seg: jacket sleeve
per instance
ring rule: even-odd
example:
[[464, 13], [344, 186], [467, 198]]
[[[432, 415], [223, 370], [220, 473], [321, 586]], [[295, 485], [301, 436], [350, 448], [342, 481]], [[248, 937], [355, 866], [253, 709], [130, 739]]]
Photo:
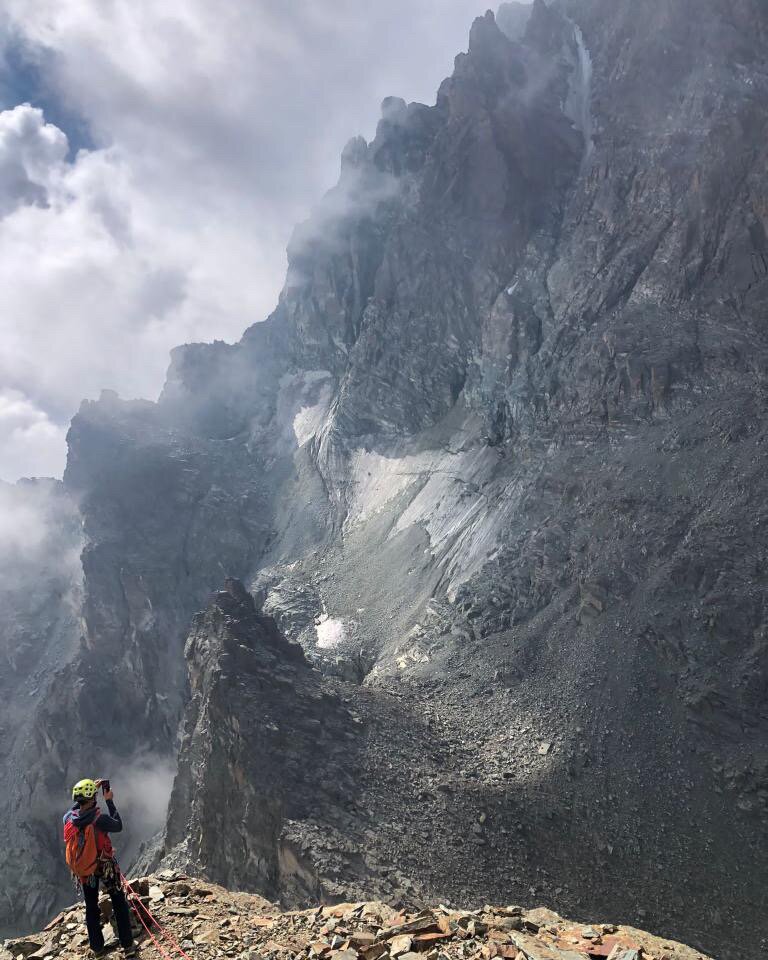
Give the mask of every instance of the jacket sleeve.
[[107, 801], [109, 814], [100, 814], [94, 825], [98, 829], [104, 832], [113, 833], [121, 832], [123, 828], [122, 821], [120, 815], [112, 801]]

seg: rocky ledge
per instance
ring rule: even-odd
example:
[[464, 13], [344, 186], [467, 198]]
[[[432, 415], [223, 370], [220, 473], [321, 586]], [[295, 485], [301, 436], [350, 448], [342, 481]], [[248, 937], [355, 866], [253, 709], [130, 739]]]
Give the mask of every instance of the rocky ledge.
[[[296, 912], [286, 912], [258, 895], [231, 892], [219, 886], [170, 870], [131, 881], [133, 902], [168, 955], [196, 958], [230, 957], [239, 960], [496, 960], [586, 960], [592, 958], [615, 960], [711, 960], [695, 950], [628, 927], [605, 923], [584, 924], [567, 921], [546, 908], [529, 910], [514, 906], [461, 910], [442, 904], [436, 907], [398, 904], [392, 907], [380, 901], [329, 905]], [[87, 950], [81, 906], [75, 905], [56, 916], [39, 935], [6, 941], [0, 951], [0, 960], [75, 960]], [[160, 956], [158, 946], [136, 922], [140, 957]], [[111, 903], [105, 896], [101, 899], [107, 947], [116, 948], [117, 940], [111, 925]]]

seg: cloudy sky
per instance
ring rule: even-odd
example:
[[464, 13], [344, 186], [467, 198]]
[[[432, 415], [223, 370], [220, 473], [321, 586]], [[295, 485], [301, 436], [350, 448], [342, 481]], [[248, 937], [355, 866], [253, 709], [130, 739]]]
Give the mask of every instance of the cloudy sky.
[[109, 386], [124, 396], [156, 397], [162, 384], [169, 348], [189, 340], [237, 339], [248, 324], [264, 318], [275, 304], [285, 269], [285, 248], [292, 228], [335, 181], [342, 146], [353, 135], [373, 136], [381, 99], [390, 94], [432, 103], [439, 81], [451, 71], [454, 54], [465, 49], [472, 17], [485, 11], [484, 3], [462, 0], [224, 0], [3, 0], [0, 14], [0, 479], [13, 480], [22, 475], [60, 475], [64, 465], [66, 427], [81, 400]]

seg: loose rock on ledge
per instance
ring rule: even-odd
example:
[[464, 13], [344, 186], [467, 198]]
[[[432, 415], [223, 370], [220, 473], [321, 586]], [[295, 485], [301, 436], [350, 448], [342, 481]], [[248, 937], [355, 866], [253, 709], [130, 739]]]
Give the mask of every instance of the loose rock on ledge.
[[[169, 870], [132, 881], [132, 900], [168, 954], [179, 956], [178, 945], [193, 959], [229, 957], [239, 960], [434, 960], [666, 960], [711, 960], [695, 950], [628, 927], [605, 923], [586, 926], [573, 923], [544, 908], [527, 911], [518, 906], [487, 906], [473, 910], [460, 910], [444, 905], [419, 910], [397, 909], [379, 901], [320, 906], [305, 911], [285, 912], [257, 895], [230, 892], [221, 887]], [[40, 935], [6, 941], [0, 951], [0, 960], [74, 960], [88, 952], [81, 906], [74, 906], [55, 917]], [[156, 946], [136, 921], [139, 955], [143, 958], [160, 956]], [[108, 947], [117, 945], [109, 925], [111, 910], [108, 897], [101, 901]], [[151, 923], [147, 908], [160, 926]]]

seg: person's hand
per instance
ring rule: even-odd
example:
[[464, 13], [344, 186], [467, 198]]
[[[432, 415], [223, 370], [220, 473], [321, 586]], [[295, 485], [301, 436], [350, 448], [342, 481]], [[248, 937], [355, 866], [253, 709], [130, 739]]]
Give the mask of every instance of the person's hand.
[[105, 801], [112, 801], [113, 799], [113, 791], [110, 789], [104, 793], [104, 797]]

